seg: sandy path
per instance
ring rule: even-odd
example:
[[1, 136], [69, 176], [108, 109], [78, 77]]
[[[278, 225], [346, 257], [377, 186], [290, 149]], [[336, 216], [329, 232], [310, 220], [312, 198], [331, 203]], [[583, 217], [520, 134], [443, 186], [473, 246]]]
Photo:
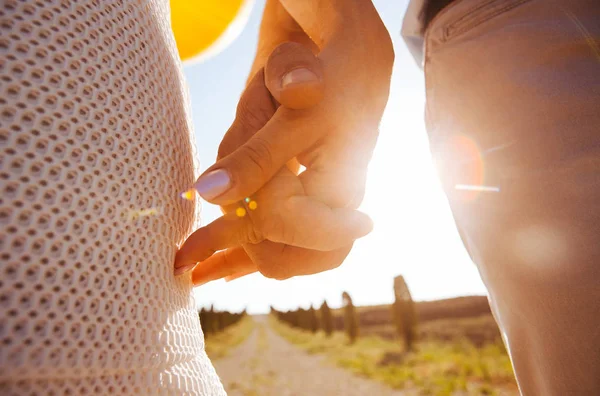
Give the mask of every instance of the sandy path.
[[404, 393], [390, 389], [379, 383], [367, 379], [354, 376], [350, 372], [334, 366], [319, 355], [310, 355], [287, 341], [277, 334], [270, 328], [266, 317], [253, 317], [257, 323], [254, 331], [244, 342], [226, 357], [213, 362], [229, 395], [234, 396], [292, 396], [309, 395], [313, 396], [362, 395], [374, 396], [403, 395]]

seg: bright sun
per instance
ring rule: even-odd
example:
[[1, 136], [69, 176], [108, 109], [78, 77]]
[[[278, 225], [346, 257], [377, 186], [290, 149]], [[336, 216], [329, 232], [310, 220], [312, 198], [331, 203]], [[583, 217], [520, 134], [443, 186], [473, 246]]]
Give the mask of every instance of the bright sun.
[[[470, 294], [485, 294], [485, 289], [458, 236], [453, 219], [430, 157], [427, 138], [422, 119], [416, 116], [402, 117], [411, 113], [410, 109], [394, 113], [394, 103], [390, 103], [382, 121], [379, 140], [369, 168], [366, 197], [360, 209], [371, 215], [375, 223], [373, 234], [358, 243], [349, 260], [373, 263], [370, 270], [383, 277], [403, 274], [417, 299], [438, 298], [442, 289], [444, 295]], [[377, 294], [378, 283], [373, 283], [372, 293]], [[412, 114], [422, 114], [422, 109], [416, 109]], [[359, 278], [365, 275], [357, 271], [354, 276]]]

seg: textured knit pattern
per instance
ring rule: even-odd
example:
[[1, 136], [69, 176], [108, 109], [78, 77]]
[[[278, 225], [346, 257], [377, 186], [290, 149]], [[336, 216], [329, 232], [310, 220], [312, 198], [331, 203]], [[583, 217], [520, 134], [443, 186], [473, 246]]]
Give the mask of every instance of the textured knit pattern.
[[225, 393], [206, 355], [189, 276], [173, 277], [173, 261], [177, 247], [194, 228], [196, 204], [177, 197], [194, 182], [195, 166], [187, 95], [170, 26], [169, 0], [129, 1], [84, 0], [2, 0], [0, 8], [0, 311], [0, 395], [69, 395], [107, 394], [114, 395], [185, 394], [220, 395]]

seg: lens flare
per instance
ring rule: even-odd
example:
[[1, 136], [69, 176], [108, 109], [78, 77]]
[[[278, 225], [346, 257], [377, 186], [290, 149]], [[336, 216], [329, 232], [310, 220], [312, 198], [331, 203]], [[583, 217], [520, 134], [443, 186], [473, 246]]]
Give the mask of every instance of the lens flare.
[[485, 178], [485, 173], [484, 160], [480, 149], [475, 141], [462, 133], [451, 138], [445, 146], [445, 151], [443, 157], [445, 162], [440, 164], [439, 172], [446, 179], [454, 182], [453, 185], [456, 190], [460, 191], [460, 200], [469, 201], [475, 200], [484, 189], [480, 188], [486, 186], [484, 182]]
[[248, 208], [251, 210], [255, 210], [257, 207], [258, 206], [256, 201], [250, 201], [248, 204]]
[[182, 198], [189, 201], [193, 201], [195, 196], [195, 189], [190, 189], [186, 191], [181, 193], [180, 196]]
[[483, 192], [500, 192], [500, 188], [498, 187], [492, 186], [488, 186], [478, 185], [480, 186], [472, 185], [456, 184], [455, 187], [456, 190], [474, 191]]
[[237, 208], [235, 212], [238, 217], [244, 217], [246, 214], [246, 210], [244, 208], [240, 207], [238, 208]]
[[146, 217], [158, 215], [160, 212], [158, 208], [147, 208], [149, 209], [144, 209], [130, 210], [127, 214], [127, 219], [131, 221], [137, 219], [141, 217]]

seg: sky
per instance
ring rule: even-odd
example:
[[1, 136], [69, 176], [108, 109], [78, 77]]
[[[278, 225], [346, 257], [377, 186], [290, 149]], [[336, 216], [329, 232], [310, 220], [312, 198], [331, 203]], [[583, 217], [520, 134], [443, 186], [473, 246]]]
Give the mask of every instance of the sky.
[[[270, 305], [282, 310], [321, 304], [325, 298], [332, 307], [341, 306], [341, 293], [348, 290], [356, 305], [384, 304], [393, 301], [393, 276], [403, 275], [415, 300], [429, 300], [464, 295], [485, 294], [485, 289], [474, 266], [460, 240], [430, 157], [424, 123], [425, 90], [423, 73], [412, 58], [400, 37], [401, 23], [409, 0], [373, 0], [392, 38], [396, 56], [389, 101], [381, 123], [379, 139], [369, 169], [365, 199], [360, 209], [371, 216], [375, 225], [372, 233], [356, 242], [353, 249], [341, 267], [324, 273], [281, 281], [270, 280], [255, 274], [230, 282], [216, 281], [194, 289], [198, 307], [214, 305], [216, 309], [238, 311], [247, 308], [250, 313], [265, 313]], [[234, 118], [237, 102], [241, 94], [254, 56], [264, 0], [256, 0], [248, 21], [238, 37], [221, 52], [202, 62], [183, 66], [189, 87], [196, 142], [203, 171], [214, 163], [219, 143]], [[221, 215], [218, 207], [202, 202], [202, 224], [207, 224]]]

